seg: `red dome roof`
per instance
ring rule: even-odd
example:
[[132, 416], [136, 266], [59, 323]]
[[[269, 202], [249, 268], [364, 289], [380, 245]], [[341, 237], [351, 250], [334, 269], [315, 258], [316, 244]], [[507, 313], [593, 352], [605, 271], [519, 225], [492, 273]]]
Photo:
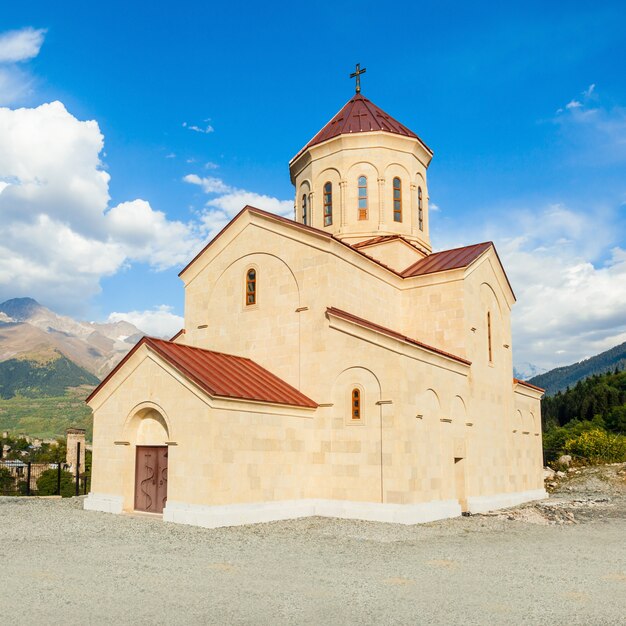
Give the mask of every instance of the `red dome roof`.
[[343, 107], [309, 142], [298, 154], [297, 156], [310, 147], [340, 135], [361, 132], [384, 131], [418, 139], [431, 154], [433, 153], [416, 134], [401, 124], [358, 92]]

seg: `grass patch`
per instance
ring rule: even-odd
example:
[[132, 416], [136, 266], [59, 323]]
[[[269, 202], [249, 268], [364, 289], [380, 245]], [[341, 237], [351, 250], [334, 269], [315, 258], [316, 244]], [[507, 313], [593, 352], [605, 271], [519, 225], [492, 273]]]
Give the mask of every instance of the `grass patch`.
[[92, 386], [84, 385], [79, 387], [68, 389], [64, 395], [39, 398], [29, 398], [19, 395], [9, 399], [0, 399], [0, 430], [9, 431], [12, 435], [25, 434], [32, 437], [49, 438], [64, 437], [66, 429], [70, 427], [85, 428], [87, 440], [91, 441], [93, 430], [93, 418], [91, 410], [84, 401], [93, 388]]

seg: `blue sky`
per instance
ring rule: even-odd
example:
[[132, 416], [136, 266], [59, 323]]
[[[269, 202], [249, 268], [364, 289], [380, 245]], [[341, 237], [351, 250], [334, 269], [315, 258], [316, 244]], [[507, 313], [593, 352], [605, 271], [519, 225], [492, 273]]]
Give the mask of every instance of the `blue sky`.
[[[626, 81], [624, 77], [626, 6], [623, 2], [527, 2], [497, 7], [492, 3], [398, 3], [386, 15], [380, 3], [237, 3], [113, 3], [33, 2], [3, 7], [0, 33], [0, 163], [0, 298], [30, 295], [60, 312], [91, 319], [125, 316], [152, 332], [168, 332], [182, 316], [183, 292], [177, 273], [184, 263], [246, 200], [285, 213], [293, 200], [287, 162], [348, 99], [354, 90], [348, 75], [357, 61], [368, 68], [363, 80], [363, 94], [414, 131], [436, 152], [429, 173], [433, 243], [436, 249], [494, 239], [519, 299], [513, 317], [515, 360], [549, 367], [592, 355], [626, 339]], [[23, 130], [37, 128], [36, 138]], [[52, 176], [59, 184], [45, 186]]]

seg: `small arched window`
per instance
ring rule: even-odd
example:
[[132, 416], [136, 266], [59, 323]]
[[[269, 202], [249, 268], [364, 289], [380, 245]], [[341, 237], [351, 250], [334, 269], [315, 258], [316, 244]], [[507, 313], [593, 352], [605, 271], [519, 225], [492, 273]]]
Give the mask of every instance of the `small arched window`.
[[488, 352], [489, 362], [491, 363], [493, 362], [492, 341], [491, 315], [490, 312], [487, 312], [487, 332], [488, 348]]
[[420, 230], [423, 231], [423, 206], [422, 191], [421, 187], [418, 187], [418, 225]]
[[397, 177], [393, 179], [393, 218], [395, 222], [402, 222], [402, 201], [401, 180]]
[[358, 220], [368, 220], [368, 202], [367, 179], [365, 176], [360, 176], [358, 179]]
[[303, 224], [307, 224], [308, 217], [307, 212], [307, 198], [306, 194], [302, 194], [302, 218]]
[[332, 185], [329, 181], [324, 186], [323, 200], [324, 206], [324, 226], [328, 226], [332, 225], [332, 213], [333, 209], [332, 204]]
[[257, 298], [257, 276], [256, 271], [253, 267], [247, 270], [246, 277], [246, 306], [252, 305], [256, 304]]
[[361, 419], [361, 391], [357, 388], [352, 389], [351, 404], [351, 416], [353, 420], [357, 420]]

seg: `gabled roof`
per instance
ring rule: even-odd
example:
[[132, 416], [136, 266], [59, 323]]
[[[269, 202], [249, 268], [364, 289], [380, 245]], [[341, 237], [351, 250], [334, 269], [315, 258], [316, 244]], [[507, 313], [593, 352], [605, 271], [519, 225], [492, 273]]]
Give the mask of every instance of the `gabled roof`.
[[463, 358], [434, 347], [390, 329], [337, 308], [333, 307], [327, 307], [327, 314], [338, 317], [355, 324], [410, 344], [415, 345], [429, 351], [449, 358], [459, 362], [465, 365], [471, 365], [471, 362]]
[[390, 235], [382, 235], [371, 238], [351, 245], [357, 249], [361, 248], [379, 244], [394, 240], [401, 240], [412, 245], [405, 238], [398, 234], [394, 234]]
[[164, 340], [144, 336], [116, 367], [87, 398], [87, 403], [104, 387], [111, 378], [143, 344], [166, 361], [188, 379], [212, 396], [226, 398], [257, 401], [275, 404], [313, 408], [318, 407], [316, 403], [296, 389], [250, 359], [179, 344]]
[[468, 266], [490, 247], [494, 245], [491, 241], [478, 244], [434, 253], [433, 253], [411, 265], [400, 274], [405, 278], [423, 275], [443, 271], [461, 268]]
[[513, 378], [513, 380], [514, 384], [518, 384], [535, 390], [542, 393], [545, 393], [545, 389], [541, 388], [521, 379]]
[[[309, 232], [326, 239], [333, 240], [339, 244], [359, 254], [373, 263], [402, 278], [411, 278], [416, 276], [469, 266], [476, 259], [493, 244], [488, 242], [431, 254], [413, 264], [403, 272], [399, 272], [371, 256], [361, 249], [372, 243], [372, 239], [354, 245], [349, 244], [329, 232], [307, 225], [298, 222], [252, 206], [246, 205], [213, 239], [209, 241], [183, 269], [179, 272], [178, 277], [182, 276], [222, 235], [246, 213], [261, 216], [287, 225], [298, 230]], [[513, 292], [505, 272], [506, 281]], [[406, 241], [400, 236], [396, 237]], [[394, 238], [397, 235], [390, 235]]]
[[390, 235], [380, 235], [357, 243], [351, 244], [353, 248], [360, 250], [364, 248], [394, 241], [399, 241], [419, 252], [428, 256], [429, 252], [419, 245], [409, 240], [400, 234], [392, 234]]
[[432, 156], [432, 151], [417, 135], [385, 112], [358, 92], [341, 109], [299, 152], [297, 156], [310, 147], [343, 134], [350, 134], [363, 132], [384, 131], [417, 139]]
[[374, 263], [399, 276], [401, 275], [390, 267], [368, 255], [351, 245], [343, 241], [329, 232], [307, 225], [297, 222], [294, 220], [248, 205], [246, 205], [214, 238], [210, 240], [182, 270], [177, 274], [180, 278], [203, 254], [207, 250], [234, 224], [246, 213], [261, 216], [287, 225], [298, 230], [309, 232], [326, 239], [333, 240], [339, 244], [355, 252], [368, 259]]

